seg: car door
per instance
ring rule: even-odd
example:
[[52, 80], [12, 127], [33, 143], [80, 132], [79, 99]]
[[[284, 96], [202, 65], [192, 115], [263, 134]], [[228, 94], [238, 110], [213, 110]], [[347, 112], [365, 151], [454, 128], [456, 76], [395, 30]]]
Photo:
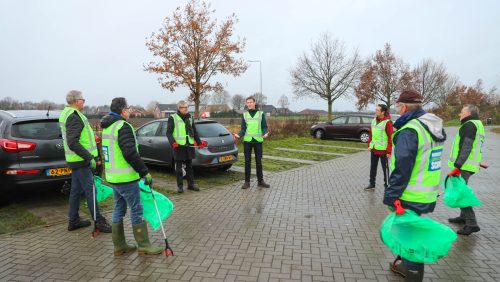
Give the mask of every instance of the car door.
[[141, 127], [137, 130], [136, 134], [139, 150], [141, 157], [144, 161], [154, 162], [157, 157], [156, 156], [155, 147], [154, 143], [158, 141], [157, 133], [160, 127], [160, 121], [156, 121], [147, 124]]
[[159, 163], [164, 165], [166, 164], [170, 166], [173, 158], [173, 154], [172, 149], [170, 145], [166, 136], [167, 128], [167, 123], [166, 121], [162, 121], [159, 129], [157, 132], [157, 138], [155, 139], [154, 146], [153, 145], [155, 152], [155, 159], [157, 159]]
[[332, 120], [328, 126], [326, 126], [326, 132], [329, 137], [345, 137], [346, 133], [345, 132], [346, 128], [347, 116], [341, 116]]
[[346, 131], [347, 137], [350, 138], [358, 138], [359, 131], [363, 125], [360, 116], [350, 116], [347, 122]]

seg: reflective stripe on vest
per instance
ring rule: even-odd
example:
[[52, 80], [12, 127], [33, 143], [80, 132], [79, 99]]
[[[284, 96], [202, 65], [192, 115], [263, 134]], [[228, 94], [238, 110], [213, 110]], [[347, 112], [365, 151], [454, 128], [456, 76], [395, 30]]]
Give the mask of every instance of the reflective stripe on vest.
[[69, 116], [74, 113], [77, 113], [78, 117], [83, 121], [84, 126], [80, 134], [79, 142], [92, 156], [97, 157], [98, 155], [97, 147], [93, 131], [89, 123], [87, 118], [82, 114], [78, 110], [71, 107], [65, 107], [59, 118], [59, 125], [61, 129], [64, 150], [65, 154], [65, 158], [67, 162], [74, 162], [83, 161], [84, 159], [82, 158], [68, 147], [67, 142], [67, 136], [66, 123]]
[[[408, 129], [412, 129], [416, 131], [418, 138], [418, 148], [414, 166], [407, 186], [400, 199], [405, 201], [423, 203], [432, 203], [436, 201], [439, 185], [441, 170], [441, 159], [443, 147], [443, 143], [433, 141], [430, 134], [417, 119], [411, 120], [400, 129], [393, 134], [393, 139], [403, 130]], [[391, 170], [394, 170], [397, 156], [395, 154], [391, 160]]]
[[[186, 143], [186, 136], [188, 139], [190, 144], [193, 145], [194, 141], [193, 137], [189, 136], [186, 131], [186, 125], [185, 123], [180, 116], [177, 113], [173, 115], [174, 125], [174, 131], [173, 129], [174, 136], [173, 136], [176, 142], [180, 145], [185, 145]], [[188, 122], [191, 122], [190, 118]]]
[[244, 142], [248, 142], [252, 141], [252, 138], [259, 142], [263, 142], [262, 131], [262, 125], [261, 127], [263, 111], [257, 111], [253, 118], [248, 111], [246, 112], [245, 112], [243, 116], [246, 124], [246, 131], [244, 137]]
[[383, 150], [387, 150], [388, 144], [388, 137], [386, 131], [385, 132], [386, 124], [390, 121], [388, 120], [384, 120], [377, 124], [376, 118], [375, 117], [372, 121], [371, 127], [372, 137], [369, 147], [372, 149], [383, 151]]
[[136, 145], [136, 149], [138, 152], [138, 146], [134, 130], [130, 124], [122, 120], [116, 122], [110, 127], [103, 130], [102, 141], [104, 160], [104, 165], [106, 177], [106, 181], [113, 183], [121, 183], [134, 181], [140, 179], [139, 175], [125, 159], [118, 143], [118, 131], [124, 126], [131, 126]]
[[[463, 170], [473, 172], [475, 173], [479, 171], [482, 158], [482, 144], [483, 146], [485, 136], [484, 127], [480, 120], [470, 120], [463, 124], [460, 128], [469, 122], [473, 123], [476, 128], [476, 135], [472, 147], [472, 149], [467, 159], [461, 167], [460, 169]], [[448, 165], [450, 168], [454, 168], [454, 164], [458, 156], [459, 150], [460, 150], [459, 146], [460, 142], [460, 135], [458, 131], [453, 143], [452, 148], [450, 155], [450, 159], [448, 161]]]

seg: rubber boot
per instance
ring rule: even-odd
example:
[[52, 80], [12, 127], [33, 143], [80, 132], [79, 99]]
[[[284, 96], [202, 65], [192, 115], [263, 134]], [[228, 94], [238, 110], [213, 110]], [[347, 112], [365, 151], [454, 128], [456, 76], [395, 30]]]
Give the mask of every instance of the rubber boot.
[[129, 245], [126, 243], [124, 231], [123, 222], [121, 222], [116, 224], [112, 224], [112, 239], [114, 247], [114, 255], [117, 256], [123, 255], [123, 254], [135, 251], [137, 247], [133, 245]]
[[406, 273], [405, 282], [419, 282], [423, 281], [424, 271], [424, 265], [420, 265], [422, 266], [414, 269], [412, 269], [408, 268]]
[[390, 264], [390, 270], [395, 273], [399, 275], [404, 278], [404, 276], [405, 278], [407, 273], [407, 269], [406, 267], [402, 261], [402, 259], [399, 255], [394, 261], [394, 262]]
[[163, 247], [152, 246], [149, 240], [147, 226], [145, 221], [144, 221], [140, 224], [138, 224], [132, 225], [135, 239], [138, 244], [138, 251], [139, 255], [156, 255], [160, 254], [164, 251]]

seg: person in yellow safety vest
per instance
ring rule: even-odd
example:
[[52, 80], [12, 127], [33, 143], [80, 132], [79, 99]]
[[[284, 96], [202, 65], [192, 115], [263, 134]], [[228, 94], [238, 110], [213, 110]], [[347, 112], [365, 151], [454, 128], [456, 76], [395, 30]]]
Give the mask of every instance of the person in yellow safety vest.
[[378, 164], [379, 160], [380, 160], [384, 175], [384, 188], [387, 188], [388, 166], [388, 159], [390, 158], [392, 150], [392, 132], [393, 134], [392, 122], [389, 114], [387, 105], [383, 104], [380, 104], [376, 106], [375, 117], [372, 121], [368, 143], [368, 149], [371, 153], [371, 159], [370, 172], [369, 185], [363, 189], [366, 191], [374, 191]]
[[[449, 167], [453, 169], [450, 175], [461, 175], [468, 184], [469, 177], [479, 171], [482, 158], [482, 146], [484, 141], [485, 135], [484, 127], [479, 118], [478, 108], [473, 105], [465, 105], [459, 114], [461, 125], [453, 143], [449, 161], [448, 162]], [[480, 230], [472, 207], [461, 208], [460, 216], [448, 219], [450, 223], [465, 224], [464, 228], [457, 231], [457, 234], [464, 235], [469, 235]]]
[[[66, 161], [72, 170], [72, 177], [71, 188], [69, 198], [69, 215], [68, 231], [71, 231], [92, 225], [90, 221], [81, 219], [79, 215], [80, 197], [84, 193], [90, 214], [94, 216], [94, 198], [93, 189], [94, 181], [93, 170], [95, 170], [98, 164], [98, 152], [93, 130], [90, 125], [87, 119], [80, 111], [83, 109], [85, 101], [81, 92], [76, 90], [70, 90], [65, 97], [68, 104], [61, 113], [59, 118], [59, 122], [61, 130]], [[96, 220], [95, 225], [102, 233], [111, 233], [111, 227], [99, 211], [99, 207], [96, 202]]]
[[[139, 255], [159, 255], [165, 248], [151, 245], [148, 235], [147, 225], [143, 218], [143, 207], [141, 203], [139, 181], [144, 181], [146, 185], [152, 185], [152, 177], [148, 169], [139, 155], [138, 146], [133, 126], [127, 122], [130, 115], [130, 109], [125, 98], [121, 97], [117, 97], [112, 100], [110, 107], [111, 113], [103, 117], [101, 121], [102, 133], [102, 148], [104, 160], [105, 180], [112, 185], [114, 198], [114, 208], [112, 218], [112, 236], [114, 248], [114, 255], [117, 256], [138, 250]], [[130, 206], [130, 218], [134, 237], [137, 243], [138, 247], [127, 244], [124, 233], [123, 218], [126, 214], [127, 206]]]
[[179, 193], [183, 193], [183, 166], [185, 166], [185, 170], [188, 186], [188, 190], [199, 191], [199, 189], [194, 182], [194, 174], [192, 166], [192, 161], [195, 157], [195, 147], [199, 145], [199, 149], [203, 149], [208, 146], [207, 140], [201, 141], [197, 133], [195, 124], [191, 116], [188, 111], [188, 103], [182, 100], [177, 103], [178, 111], [168, 118], [166, 135], [173, 150], [173, 155], [176, 174], [177, 188]]
[[258, 187], [266, 188], [270, 188], [270, 185], [266, 183], [263, 178], [262, 162], [263, 148], [263, 142], [269, 135], [264, 111], [259, 111], [256, 107], [256, 102], [255, 97], [251, 96], [246, 99], [247, 111], [243, 115], [240, 132], [233, 135], [237, 138], [243, 137], [244, 143], [245, 169], [245, 181], [241, 189], [247, 189], [250, 187], [251, 161], [252, 148], [254, 149], [255, 155], [256, 169], [258, 181]]
[[[429, 213], [434, 211], [440, 183], [441, 167], [441, 157], [443, 146], [446, 136], [443, 127], [442, 119], [433, 114], [425, 112], [422, 108], [422, 97], [420, 93], [414, 90], [407, 90], [402, 92], [397, 101], [396, 110], [402, 116], [393, 124], [397, 130], [393, 135], [393, 155], [391, 159], [391, 172], [389, 180], [389, 186], [385, 189], [383, 203], [394, 210], [394, 202], [399, 199], [403, 208], [412, 210], [419, 214]], [[410, 261], [398, 256], [389, 269], [404, 277], [408, 281], [422, 281], [424, 273], [424, 264]]]

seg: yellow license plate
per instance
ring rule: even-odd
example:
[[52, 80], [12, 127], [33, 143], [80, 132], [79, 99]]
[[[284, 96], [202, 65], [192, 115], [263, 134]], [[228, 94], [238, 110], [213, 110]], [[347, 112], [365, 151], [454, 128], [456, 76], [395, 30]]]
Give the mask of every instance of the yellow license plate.
[[224, 162], [233, 160], [233, 156], [231, 155], [227, 156], [225, 156], [219, 157], [219, 162]]
[[67, 175], [71, 174], [72, 171], [71, 168], [65, 167], [67, 168], [59, 168], [49, 169], [47, 175], [50, 176], [56, 176]]

